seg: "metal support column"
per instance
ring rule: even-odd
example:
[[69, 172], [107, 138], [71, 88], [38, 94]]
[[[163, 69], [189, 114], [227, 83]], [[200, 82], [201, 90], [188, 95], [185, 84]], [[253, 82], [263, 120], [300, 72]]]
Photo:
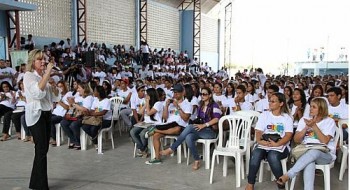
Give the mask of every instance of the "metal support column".
[[224, 34], [224, 66], [229, 68], [230, 70], [231, 62], [231, 40], [232, 22], [232, 3], [229, 3], [225, 8], [225, 15]]
[[87, 20], [86, 19], [86, 0], [77, 0], [77, 17], [78, 15], [77, 21], [78, 39], [78, 43], [82, 43], [82, 44], [87, 41], [86, 24]]
[[193, 13], [193, 58], [197, 58], [197, 61], [200, 62], [200, 43], [201, 19], [201, 0], [193, 0], [193, 8], [194, 6]]
[[19, 15], [19, 11], [17, 10], [13, 11], [6, 11], [7, 19], [7, 25], [8, 31], [7, 29], [8, 47], [9, 49], [13, 48], [14, 44], [15, 44], [17, 50], [19, 50], [21, 49], [20, 38], [20, 30]]
[[147, 42], [147, 24], [147, 0], [139, 0], [140, 9], [139, 13], [139, 18], [140, 28], [139, 26], [140, 32], [140, 44], [142, 44], [142, 42]]

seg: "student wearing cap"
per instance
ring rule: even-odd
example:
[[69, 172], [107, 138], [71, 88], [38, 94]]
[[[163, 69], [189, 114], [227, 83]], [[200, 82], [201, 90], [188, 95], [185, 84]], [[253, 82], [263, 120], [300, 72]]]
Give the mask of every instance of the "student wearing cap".
[[166, 135], [178, 135], [188, 124], [190, 116], [192, 112], [192, 107], [188, 100], [184, 98], [184, 87], [180, 84], [176, 84], [173, 88], [174, 95], [172, 99], [168, 99], [165, 104], [163, 111], [163, 120], [166, 120], [166, 123], [163, 125], [158, 125], [151, 128], [146, 134], [147, 137], [153, 135], [153, 143], [155, 151], [155, 159], [146, 162], [146, 164], [161, 164], [160, 153], [160, 139]]

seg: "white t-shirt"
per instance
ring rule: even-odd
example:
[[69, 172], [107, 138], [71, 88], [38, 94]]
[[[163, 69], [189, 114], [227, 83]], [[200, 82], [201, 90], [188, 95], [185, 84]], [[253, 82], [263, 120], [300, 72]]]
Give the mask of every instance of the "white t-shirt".
[[346, 104], [340, 103], [338, 106], [334, 107], [329, 104], [328, 106], [329, 116], [329, 117], [333, 118], [336, 117], [340, 119], [346, 119], [350, 118], [348, 116], [349, 114], [348, 109], [348, 105]]
[[131, 102], [130, 100], [131, 105], [131, 109], [135, 109], [136, 110], [138, 114], [142, 114], [141, 108], [142, 110], [142, 108], [145, 104], [145, 98], [139, 98], [138, 94], [133, 94], [131, 98]]
[[[13, 98], [10, 92], [6, 92], [8, 93], [5, 93], [5, 96], [8, 98], [0, 102], [0, 104], [4, 105], [5, 106], [10, 108], [15, 109], [15, 104], [12, 103], [12, 100]], [[3, 95], [4, 93], [5, 92], [1, 92], [0, 94]]]
[[112, 115], [111, 102], [108, 98], [106, 98], [100, 101], [98, 98], [95, 98], [95, 99], [92, 105], [91, 110], [95, 110], [95, 112], [100, 112], [104, 110], [108, 110], [107, 111], [103, 116], [103, 120], [110, 120], [112, 119]]
[[[234, 103], [234, 99], [231, 99], [231, 101], [229, 101], [224, 105], [228, 105], [227, 106], [230, 110], [230, 114], [228, 115], [233, 115], [237, 108], [236, 108], [237, 106], [235, 102]], [[244, 102], [239, 102], [239, 103], [241, 110], [253, 110], [253, 108], [252, 104], [246, 101]]]
[[[66, 115], [67, 110], [63, 108], [60, 104], [57, 103], [56, 107], [53, 111], [52, 114], [55, 114], [53, 115], [64, 117], [65, 113]], [[73, 95], [71, 94], [73, 93], [69, 92], [67, 93], [62, 97], [61, 101], [67, 105], [69, 104], [68, 101], [68, 97], [70, 97]]]
[[[336, 125], [333, 119], [329, 117], [327, 117], [316, 124], [323, 134], [327, 136], [329, 135], [332, 137], [334, 137], [335, 133], [335, 129]], [[309, 143], [320, 143], [320, 142], [315, 132], [311, 129], [306, 132], [303, 142], [304, 144]], [[327, 146], [330, 150], [333, 160], [337, 159], [336, 158], [335, 151], [336, 153], [335, 147], [335, 143], [333, 138], [332, 138], [327, 145]], [[296, 132], [297, 131], [301, 131], [305, 128], [306, 124], [305, 123], [304, 118], [300, 119]], [[307, 118], [305, 119], [309, 119], [311, 118]]]
[[168, 89], [167, 88], [163, 88], [166, 95], [166, 99], [168, 99], [171, 98], [169, 99], [173, 98], [173, 93], [172, 88]]
[[19, 89], [16, 93], [15, 99], [16, 97], [17, 100], [16, 107], [24, 107], [26, 103], [25, 101], [19, 99], [20, 96], [19, 95], [20, 91], [23, 97], [24, 96], [25, 98], [25, 92], [24, 92], [20, 90]]
[[[303, 115], [303, 117], [309, 117], [310, 111], [310, 105], [308, 104], [306, 104]], [[293, 104], [291, 111], [291, 112], [292, 117], [295, 113], [297, 108], [298, 107]], [[298, 125], [298, 122], [300, 121], [294, 121], [294, 127], [295, 129]]]
[[[263, 134], [279, 134], [282, 138], [284, 137], [286, 132], [290, 132], [293, 133], [293, 122], [292, 117], [287, 114], [283, 114], [279, 116], [277, 116], [273, 115], [271, 111], [267, 111], [260, 114], [255, 129], [263, 132]], [[289, 149], [289, 142], [286, 144]]]
[[256, 111], [260, 112], [267, 111], [269, 110], [269, 103], [267, 98], [266, 98], [259, 100], [256, 104], [255, 112]]
[[85, 108], [90, 109], [94, 100], [94, 97], [90, 95], [84, 98], [81, 96], [75, 98], [75, 103], [77, 103], [79, 105], [84, 107]]
[[193, 109], [193, 105], [194, 106], [198, 106], [197, 107], [195, 111], [194, 113], [192, 109], [192, 112], [190, 118], [190, 120], [195, 120], [197, 118], [199, 106], [199, 101], [197, 97], [193, 96], [193, 97], [190, 103]]
[[245, 101], [248, 102], [253, 103], [259, 100], [259, 98], [258, 94], [254, 93], [253, 95], [249, 93], [245, 96]]
[[[117, 91], [117, 95], [118, 97], [122, 97], [124, 102], [124, 100], [125, 100], [130, 93], [132, 93], [132, 90], [128, 88], [126, 91], [120, 90]], [[123, 104], [125, 103], [121, 104], [121, 108], [129, 107], [129, 104]]]
[[[184, 121], [181, 117], [179, 111], [175, 106], [171, 103], [168, 108], [168, 118], [167, 123], [176, 122], [181, 126], [184, 127], [186, 127], [188, 123], [188, 121]], [[180, 107], [184, 113], [192, 115], [192, 107], [190, 103], [189, 103], [187, 99], [183, 100], [179, 105]]]
[[102, 85], [103, 81], [104, 81], [106, 76], [107, 76], [105, 72], [101, 71], [102, 72], [93, 72], [92, 75], [94, 77], [98, 77], [100, 80], [100, 84], [98, 85]]
[[155, 103], [152, 108], [156, 110], [157, 111], [154, 115], [154, 117], [153, 118], [157, 121], [153, 121], [150, 116], [149, 117], [146, 113], [144, 116], [144, 121], [147, 123], [162, 123], [162, 114], [164, 107], [165, 102], [163, 101], [159, 101]]
[[225, 95], [222, 95], [218, 96], [214, 94], [213, 93], [213, 98], [215, 102], [219, 102], [220, 100], [221, 104], [226, 98]]

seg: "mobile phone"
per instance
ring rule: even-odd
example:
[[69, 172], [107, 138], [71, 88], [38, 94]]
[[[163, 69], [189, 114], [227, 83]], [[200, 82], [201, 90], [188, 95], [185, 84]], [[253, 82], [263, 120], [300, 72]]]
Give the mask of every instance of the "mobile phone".
[[171, 99], [170, 98], [169, 103], [173, 103], [173, 99]]

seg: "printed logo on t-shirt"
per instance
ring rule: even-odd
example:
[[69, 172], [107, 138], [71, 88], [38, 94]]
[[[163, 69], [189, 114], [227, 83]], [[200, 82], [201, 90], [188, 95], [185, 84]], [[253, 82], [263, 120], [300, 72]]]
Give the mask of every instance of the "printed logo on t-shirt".
[[312, 130], [308, 130], [305, 135], [305, 138], [318, 139], [317, 134]]
[[283, 134], [284, 129], [284, 125], [281, 123], [277, 123], [279, 124], [275, 124], [267, 125], [267, 129], [271, 132], [277, 132], [281, 134], [282, 132]]
[[335, 113], [333, 114], [329, 114], [329, 118], [330, 117], [333, 119], [340, 119], [340, 114], [339, 113]]
[[170, 110], [169, 114], [174, 115], [179, 115], [179, 111], [176, 109], [172, 110]]

